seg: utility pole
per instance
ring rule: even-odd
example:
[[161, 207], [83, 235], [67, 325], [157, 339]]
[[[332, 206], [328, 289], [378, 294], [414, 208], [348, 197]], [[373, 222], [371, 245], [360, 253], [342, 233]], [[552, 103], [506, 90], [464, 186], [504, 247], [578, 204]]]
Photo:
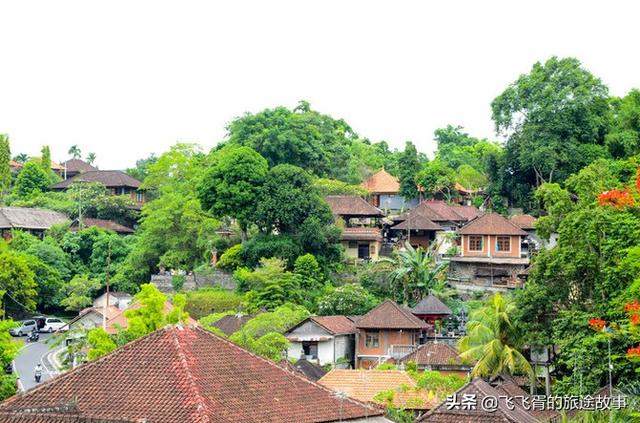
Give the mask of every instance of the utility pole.
[[109, 270], [110, 272], [111, 256], [111, 239], [108, 243], [108, 248], [106, 266], [106, 299], [104, 308], [103, 313], [103, 329], [106, 330], [107, 314], [109, 306], [110, 288], [110, 275]]

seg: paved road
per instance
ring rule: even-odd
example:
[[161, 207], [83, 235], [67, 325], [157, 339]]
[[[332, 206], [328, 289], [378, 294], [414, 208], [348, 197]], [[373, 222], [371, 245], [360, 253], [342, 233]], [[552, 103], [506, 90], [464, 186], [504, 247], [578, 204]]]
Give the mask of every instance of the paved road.
[[[34, 368], [39, 361], [43, 367], [42, 382], [56, 374], [52, 365], [46, 357], [52, 351], [49, 344], [45, 341], [53, 335], [42, 333], [38, 342], [34, 343], [29, 342], [21, 349], [14, 361], [15, 370], [19, 379], [23, 390], [27, 390], [37, 385], [34, 378]], [[21, 340], [26, 341], [26, 337], [22, 337]]]

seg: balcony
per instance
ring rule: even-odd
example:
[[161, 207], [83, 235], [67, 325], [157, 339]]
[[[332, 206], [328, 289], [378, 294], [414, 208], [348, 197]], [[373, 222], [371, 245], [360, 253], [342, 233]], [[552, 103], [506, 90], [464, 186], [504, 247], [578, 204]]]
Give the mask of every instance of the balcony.
[[397, 360], [413, 352], [417, 349], [417, 345], [391, 345], [387, 351], [387, 355], [392, 358]]

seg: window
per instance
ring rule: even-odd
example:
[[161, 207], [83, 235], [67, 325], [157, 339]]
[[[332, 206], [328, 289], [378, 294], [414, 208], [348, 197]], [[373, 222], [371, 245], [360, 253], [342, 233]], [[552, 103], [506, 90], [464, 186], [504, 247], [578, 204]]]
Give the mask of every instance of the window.
[[310, 342], [304, 341], [302, 344], [303, 352], [304, 356], [311, 359], [317, 359], [318, 357], [318, 343], [316, 342]]
[[136, 191], [136, 198], [137, 202], [143, 202], [144, 200], [144, 198], [143, 193], [138, 191], [137, 193]]
[[479, 235], [473, 235], [469, 236], [469, 250], [472, 251], [482, 251], [483, 247], [483, 237]]
[[497, 237], [496, 246], [496, 251], [510, 251], [511, 249], [510, 240], [511, 240], [509, 236], [499, 236]]
[[374, 348], [379, 347], [379, 332], [367, 332], [365, 335], [365, 346], [368, 348]]

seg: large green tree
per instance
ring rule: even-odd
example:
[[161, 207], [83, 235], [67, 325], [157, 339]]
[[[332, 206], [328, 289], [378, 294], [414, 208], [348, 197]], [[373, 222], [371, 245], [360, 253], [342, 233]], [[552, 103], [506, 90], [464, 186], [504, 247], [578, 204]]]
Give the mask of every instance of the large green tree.
[[502, 192], [510, 197], [516, 204], [530, 206], [530, 191], [545, 182], [562, 181], [585, 165], [597, 158], [607, 154], [604, 141], [611, 117], [608, 100], [608, 89], [600, 80], [583, 67], [577, 59], [553, 57], [543, 63], [537, 62], [528, 74], [522, 75], [491, 102], [492, 115], [497, 131], [507, 136], [506, 159], [501, 170], [504, 181]]
[[11, 182], [11, 170], [10, 166], [11, 156], [9, 140], [8, 136], [5, 134], [0, 134], [0, 195], [4, 196], [9, 190]]
[[[400, 193], [404, 198], [409, 199], [418, 198], [418, 190], [416, 184], [416, 176], [421, 167], [421, 162], [420, 157], [415, 146], [412, 142], [407, 141], [403, 152], [399, 154], [398, 161], [398, 174], [400, 182]], [[422, 157], [422, 161], [426, 161], [424, 157]]]
[[33, 161], [30, 161], [25, 164], [15, 180], [14, 193], [19, 197], [27, 197], [44, 192], [48, 189], [51, 182], [48, 172], [47, 174], [38, 163]]

